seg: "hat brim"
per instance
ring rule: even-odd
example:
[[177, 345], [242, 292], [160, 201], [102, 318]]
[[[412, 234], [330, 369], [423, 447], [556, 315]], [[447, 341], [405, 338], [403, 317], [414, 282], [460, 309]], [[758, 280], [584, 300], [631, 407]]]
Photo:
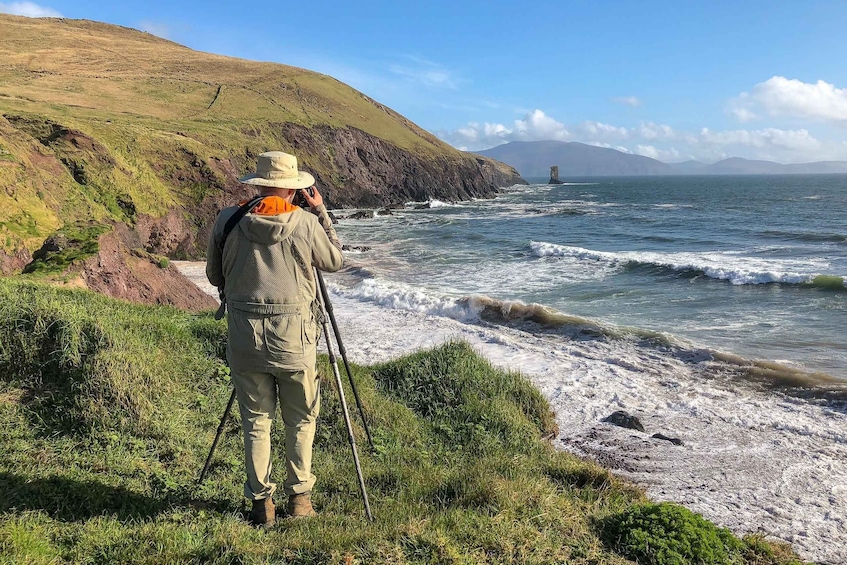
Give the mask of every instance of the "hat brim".
[[310, 187], [315, 184], [315, 179], [310, 173], [300, 171], [297, 177], [278, 179], [267, 179], [254, 174], [248, 175], [239, 179], [239, 183], [254, 185], [290, 189], [302, 189]]

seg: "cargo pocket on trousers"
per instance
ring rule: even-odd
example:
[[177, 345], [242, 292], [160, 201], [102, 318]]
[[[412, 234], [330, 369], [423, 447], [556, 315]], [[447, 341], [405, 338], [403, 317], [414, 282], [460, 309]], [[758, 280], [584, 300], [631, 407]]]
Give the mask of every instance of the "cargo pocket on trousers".
[[309, 413], [316, 415], [319, 408], [320, 403], [321, 383], [321, 378], [320, 374], [316, 374], [315, 383], [315, 396], [309, 408]]

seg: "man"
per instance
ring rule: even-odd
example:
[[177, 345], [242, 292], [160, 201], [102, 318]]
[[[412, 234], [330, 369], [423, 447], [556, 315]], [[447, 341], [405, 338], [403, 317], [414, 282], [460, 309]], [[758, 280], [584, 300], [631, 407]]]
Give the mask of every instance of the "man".
[[[287, 511], [293, 517], [314, 516], [310, 494], [316, 480], [311, 471], [313, 441], [319, 408], [319, 377], [316, 370], [316, 349], [320, 327], [317, 319], [316, 284], [313, 267], [330, 272], [338, 271], [342, 264], [341, 246], [311, 174], [298, 170], [296, 156], [274, 150], [259, 155], [256, 173], [240, 178], [240, 182], [260, 187], [261, 202], [240, 220], [228, 235], [224, 235], [224, 225], [239, 207], [226, 208], [218, 216], [209, 242], [206, 273], [210, 282], [222, 290], [222, 298], [228, 311], [228, 337], [227, 356], [242, 418], [247, 476], [243, 494], [253, 502], [249, 521], [266, 529], [275, 523], [274, 495], [277, 485], [271, 481], [270, 427], [279, 401], [285, 428], [285, 458], [287, 474], [283, 489], [288, 498]], [[291, 203], [301, 189], [312, 214]]]

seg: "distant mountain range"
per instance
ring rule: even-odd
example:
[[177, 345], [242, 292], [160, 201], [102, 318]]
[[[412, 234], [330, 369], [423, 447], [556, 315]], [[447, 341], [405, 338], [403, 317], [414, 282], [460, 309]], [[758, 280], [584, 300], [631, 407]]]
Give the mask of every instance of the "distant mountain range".
[[711, 164], [691, 160], [679, 163], [665, 163], [648, 157], [624, 153], [614, 149], [598, 147], [576, 142], [548, 141], [512, 142], [474, 153], [504, 162], [518, 170], [524, 178], [549, 177], [550, 167], [554, 165], [559, 166], [559, 178], [591, 176], [706, 175], [735, 174], [798, 174], [847, 173], [847, 161], [826, 161], [789, 165], [760, 160], [750, 160], [734, 157]]

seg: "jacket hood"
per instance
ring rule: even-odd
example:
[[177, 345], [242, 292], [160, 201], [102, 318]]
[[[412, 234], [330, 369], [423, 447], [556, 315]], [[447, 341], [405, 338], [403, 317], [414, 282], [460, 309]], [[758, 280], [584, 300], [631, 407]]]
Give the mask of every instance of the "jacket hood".
[[252, 242], [267, 245], [278, 243], [289, 236], [301, 221], [303, 211], [292, 205], [277, 205], [275, 196], [265, 199], [253, 212], [245, 216], [238, 226], [242, 233]]

